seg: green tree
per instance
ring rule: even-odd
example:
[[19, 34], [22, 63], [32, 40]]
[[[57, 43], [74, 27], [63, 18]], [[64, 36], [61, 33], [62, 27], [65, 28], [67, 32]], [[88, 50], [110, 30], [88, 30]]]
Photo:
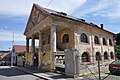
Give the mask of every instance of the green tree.
[[120, 45], [120, 33], [117, 33], [115, 38], [116, 42], [116, 45]]
[[116, 56], [117, 59], [120, 59], [120, 33], [117, 33], [115, 36], [116, 44], [115, 48]]
[[19, 52], [18, 51], [17, 56], [24, 56], [25, 57], [26, 56], [26, 52]]

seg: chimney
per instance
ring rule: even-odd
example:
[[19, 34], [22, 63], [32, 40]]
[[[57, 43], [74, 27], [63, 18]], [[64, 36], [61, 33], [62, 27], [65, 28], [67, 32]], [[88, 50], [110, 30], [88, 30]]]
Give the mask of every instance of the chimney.
[[103, 28], [103, 24], [100, 24], [101, 28], [102, 30]]

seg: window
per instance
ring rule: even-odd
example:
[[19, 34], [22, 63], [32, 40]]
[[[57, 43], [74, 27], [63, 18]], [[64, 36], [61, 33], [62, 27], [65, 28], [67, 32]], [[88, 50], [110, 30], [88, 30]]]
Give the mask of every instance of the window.
[[62, 43], [66, 43], [69, 42], [69, 35], [68, 34], [64, 34], [62, 38]]
[[85, 51], [82, 55], [82, 62], [90, 62], [90, 57], [88, 53], [86, 52]]
[[108, 60], [108, 56], [107, 52], [104, 52], [104, 60]]
[[96, 55], [96, 61], [98, 61], [98, 59], [101, 60], [101, 56], [99, 52], [97, 52]]
[[109, 39], [109, 45], [112, 46], [112, 41], [113, 40]]
[[106, 39], [104, 37], [103, 40], [103, 45], [107, 45]]
[[110, 54], [111, 59], [114, 59], [114, 56], [112, 51]]
[[88, 43], [87, 35], [84, 33], [82, 33], [81, 36], [81, 42], [86, 43]]
[[94, 40], [95, 44], [100, 44], [99, 41], [98, 37], [96, 36], [95, 35]]

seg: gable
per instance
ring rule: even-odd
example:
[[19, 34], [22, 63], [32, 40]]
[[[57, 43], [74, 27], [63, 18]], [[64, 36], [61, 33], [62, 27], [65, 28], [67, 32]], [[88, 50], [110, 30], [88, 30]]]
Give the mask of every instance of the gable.
[[38, 24], [48, 16], [48, 14], [46, 14], [46, 13], [43, 9], [39, 7], [38, 9], [38, 6], [35, 4], [33, 4], [33, 5], [29, 19], [27, 23], [27, 24], [24, 34], [30, 30]]

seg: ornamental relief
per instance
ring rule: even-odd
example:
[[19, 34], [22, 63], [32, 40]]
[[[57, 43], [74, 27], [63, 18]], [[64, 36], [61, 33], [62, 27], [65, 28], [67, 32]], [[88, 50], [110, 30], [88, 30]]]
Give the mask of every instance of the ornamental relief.
[[26, 32], [28, 32], [30, 30], [43, 20], [47, 17], [47, 15], [42, 13], [43, 12], [39, 10], [35, 7], [34, 6], [32, 13], [30, 17], [30, 20], [28, 24], [28, 29], [27, 27]]
[[31, 19], [33, 26], [37, 25], [38, 23], [42, 21], [45, 17], [46, 17], [48, 16], [44, 14], [43, 15], [41, 11], [35, 8], [34, 7]]
[[38, 19], [40, 14], [41, 14], [38, 10], [34, 10], [33, 14], [32, 15], [32, 19], [31, 20], [34, 26], [38, 23]]

